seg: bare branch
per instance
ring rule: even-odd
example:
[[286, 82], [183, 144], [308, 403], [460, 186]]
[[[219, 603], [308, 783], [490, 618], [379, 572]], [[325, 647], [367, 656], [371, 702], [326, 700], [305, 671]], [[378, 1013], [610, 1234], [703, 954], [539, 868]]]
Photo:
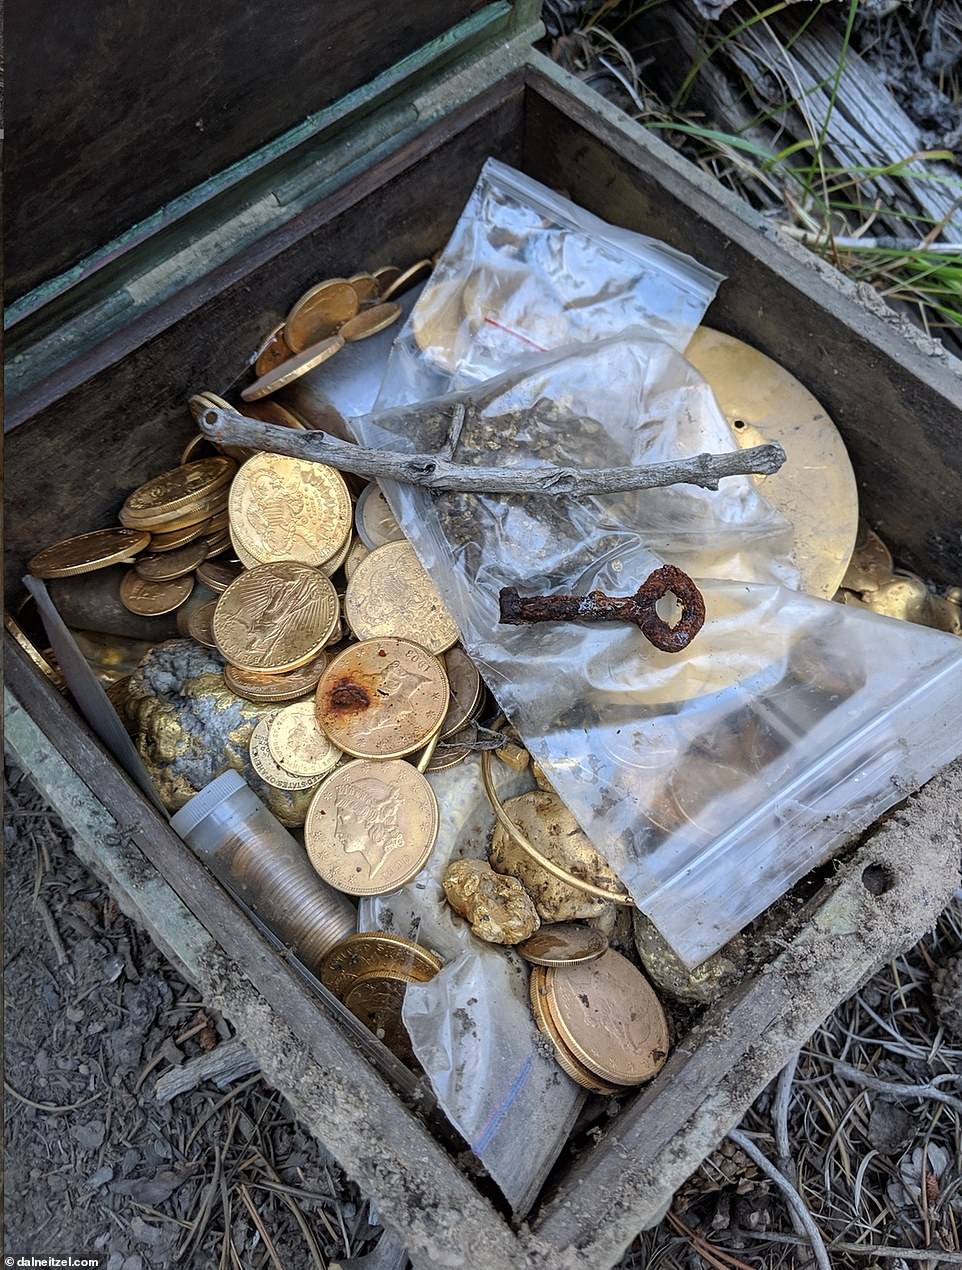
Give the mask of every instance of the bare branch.
[[431, 489], [522, 495], [581, 497], [682, 484], [717, 490], [719, 480], [727, 476], [774, 473], [785, 463], [785, 453], [778, 444], [766, 444], [716, 455], [705, 454], [670, 462], [649, 465], [582, 469], [558, 467], [544, 464], [527, 468], [488, 468], [458, 465], [442, 455], [408, 454], [359, 446], [333, 437], [321, 431], [299, 431], [253, 420], [236, 413], [211, 406], [201, 413], [198, 422], [201, 432], [212, 441], [263, 450], [329, 465], [370, 479], [388, 479]]

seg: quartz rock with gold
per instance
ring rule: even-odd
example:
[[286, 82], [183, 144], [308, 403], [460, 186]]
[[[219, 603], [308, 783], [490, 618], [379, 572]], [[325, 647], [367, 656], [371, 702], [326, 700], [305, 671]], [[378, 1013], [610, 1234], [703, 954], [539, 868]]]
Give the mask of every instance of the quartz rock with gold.
[[[621, 895], [622, 891], [618, 878], [579, 827], [574, 817], [557, 795], [551, 791], [538, 789], [507, 800], [503, 804], [505, 812], [538, 851], [574, 877]], [[498, 823], [493, 834], [489, 859], [494, 871], [517, 877], [533, 900], [542, 922], [557, 922], [600, 916], [609, 908], [609, 903], [586, 893], [548, 873]]]
[[746, 967], [748, 952], [747, 944], [741, 935], [736, 936], [719, 951], [692, 969], [686, 967], [652, 922], [638, 910], [633, 910], [635, 947], [644, 969], [656, 987], [667, 995], [685, 1003], [708, 1004], [717, 1000], [734, 984]]
[[240, 773], [260, 799], [287, 828], [302, 826], [314, 790], [283, 790], [266, 784], [250, 764], [249, 743], [252, 730], [264, 714], [274, 712], [277, 706], [256, 704], [238, 697], [227, 687], [223, 674], [224, 661], [216, 651], [203, 648], [191, 639], [169, 640], [154, 647], [129, 679], [126, 712], [131, 720], [137, 747], [165, 807], [173, 813], [229, 766]]
[[446, 897], [452, 908], [469, 922], [472, 934], [488, 942], [507, 945], [520, 943], [534, 933], [541, 924], [533, 902], [517, 878], [496, 873], [484, 860], [463, 859], [452, 862], [445, 872], [442, 883]]

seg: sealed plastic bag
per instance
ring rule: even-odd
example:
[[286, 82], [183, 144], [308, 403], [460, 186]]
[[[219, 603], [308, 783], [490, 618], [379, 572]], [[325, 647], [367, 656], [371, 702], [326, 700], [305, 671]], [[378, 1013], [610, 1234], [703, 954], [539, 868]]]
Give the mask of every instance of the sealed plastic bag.
[[[516, 1213], [524, 1213], [533, 1201], [566, 1140], [586, 1094], [551, 1059], [533, 1021], [528, 998], [528, 970], [518, 956], [505, 948], [480, 942], [447, 903], [440, 881], [451, 859], [486, 856], [495, 818], [481, 783], [478, 757], [428, 777], [444, 810], [437, 841], [429, 863], [417, 878], [395, 894], [361, 900], [358, 929], [391, 931], [424, 944], [444, 958], [445, 966], [429, 983], [408, 986], [402, 1014], [414, 1049], [442, 1108], [495, 1180]], [[507, 776], [504, 789], [514, 793], [527, 785], [525, 777]]]
[[[729, 478], [715, 492], [685, 486], [584, 500], [443, 494], [385, 483], [391, 506], [441, 592], [488, 684], [586, 833], [685, 962], [693, 966], [715, 951], [807, 871], [962, 750], [954, 715], [962, 680], [962, 645], [953, 637], [797, 594], [788, 528], [747, 478]], [[627, 337], [579, 347], [417, 411], [416, 417], [388, 412], [357, 422], [361, 441], [400, 450], [438, 451], [458, 402], [467, 409], [454, 460], [474, 465], [645, 463], [705, 450], [727, 449], [710, 392], [692, 369], [666, 345]], [[664, 558], [700, 580], [708, 610], [704, 629], [682, 654], [660, 653], [629, 625], [550, 624], [516, 627], [499, 625], [498, 591], [632, 593]]]
[[683, 351], [715, 294], [722, 277], [661, 242], [609, 224], [509, 166], [489, 159], [436, 267], [395, 344], [378, 401], [379, 407], [414, 402], [492, 377], [540, 352], [620, 334], [635, 326]]

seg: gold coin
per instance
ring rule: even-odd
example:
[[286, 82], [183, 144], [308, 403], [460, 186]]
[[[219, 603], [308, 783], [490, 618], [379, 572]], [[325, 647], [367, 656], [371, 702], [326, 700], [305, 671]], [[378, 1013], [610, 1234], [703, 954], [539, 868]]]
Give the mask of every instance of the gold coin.
[[268, 744], [271, 755], [284, 769], [295, 775], [317, 778], [324, 776], [334, 768], [343, 756], [341, 751], [332, 743], [317, 723], [313, 699], [287, 706], [274, 715], [268, 735]]
[[[195, 434], [186, 444], [180, 458], [180, 465], [183, 466], [193, 461], [197, 461], [203, 458], [216, 456], [217, 452], [210, 440], [202, 434]], [[204, 453], [206, 447], [208, 453]]]
[[271, 753], [268, 742], [268, 735], [271, 724], [277, 715], [273, 711], [259, 719], [252, 732], [249, 743], [249, 752], [251, 764], [257, 774], [268, 784], [275, 788], [292, 791], [309, 789], [318, 782], [316, 778], [299, 776], [288, 771], [278, 764]]
[[643, 974], [622, 955], [609, 948], [600, 958], [572, 966], [545, 971], [545, 996], [550, 1013], [567, 1048], [579, 1062], [606, 1081], [620, 1085], [633, 1085], [649, 1080], [663, 1066], [669, 1051], [669, 1035], [666, 1017], [657, 996]]
[[226, 532], [220, 535], [204, 538], [207, 545], [207, 558], [210, 559], [232, 549], [232, 545], [228, 534]]
[[389, 286], [397, 279], [401, 276], [401, 271], [397, 266], [391, 265], [384, 265], [372, 270], [372, 274], [378, 286], [379, 293], [382, 298], [385, 290]]
[[608, 947], [608, 938], [599, 929], [574, 923], [554, 923], [543, 927], [529, 938], [516, 946], [516, 950], [524, 959], [537, 966], [567, 966], [593, 960], [604, 954]]
[[230, 539], [235, 555], [245, 569], [251, 569], [262, 563], [246, 552], [242, 546], [233, 535], [229, 535]]
[[431, 259], [422, 259], [397, 276], [394, 280], [384, 287], [381, 294], [382, 300], [386, 301], [405, 291], [432, 272], [434, 266]]
[[144, 554], [138, 560], [134, 569], [140, 577], [157, 582], [168, 581], [194, 571], [205, 559], [207, 552], [206, 543], [194, 540], [190, 544], [159, 554]]
[[843, 588], [860, 593], [877, 590], [882, 585], [892, 580], [894, 567], [892, 555], [883, 540], [863, 522], [860, 522], [858, 536], [853, 553], [841, 582]]
[[354, 275], [348, 280], [356, 294], [360, 305], [366, 305], [380, 298], [380, 288], [378, 282], [372, 274], [362, 272]]
[[201, 500], [194, 504], [167, 512], [159, 512], [149, 518], [140, 520], [125, 514], [127, 520], [132, 528], [149, 529], [153, 534], [168, 535], [184, 529], [205, 526], [212, 516], [216, 515], [226, 507], [228, 492], [226, 487], [210, 497]]
[[474, 664], [461, 647], [453, 647], [446, 652], [442, 659], [449, 680], [450, 694], [449, 708], [441, 727], [440, 739], [444, 740], [458, 732], [474, 715], [481, 703], [482, 687], [480, 675]]
[[121, 512], [122, 524], [124, 515], [140, 521], [152, 521], [159, 515], [194, 506], [211, 496], [230, 482], [235, 470], [235, 462], [223, 456], [216, 456], [180, 466], [160, 474], [133, 491], [126, 499]]
[[316, 698], [317, 718], [322, 729], [340, 749], [359, 758], [394, 759], [421, 749], [436, 732], [446, 712], [448, 700], [448, 682], [439, 659], [411, 640], [390, 637], [368, 640], [347, 647], [331, 661], [318, 682]]
[[193, 609], [187, 614], [186, 623], [189, 636], [205, 647], [212, 649], [217, 649], [213, 638], [212, 629], [213, 614], [216, 607], [216, 601], [210, 601]]
[[316, 657], [330, 638], [338, 619], [338, 600], [332, 584], [320, 571], [295, 561], [280, 561], [254, 567], [246, 571], [219, 596], [212, 625], [213, 635], [218, 649], [229, 663], [242, 669], [276, 674], [295, 669]]
[[229, 508], [231, 538], [247, 557], [259, 563], [292, 560], [318, 567], [340, 552], [349, 536], [351, 525], [351, 503], [349, 491], [341, 474], [327, 465], [261, 452], [242, 466], [231, 486]]
[[448, 770], [467, 760], [474, 751], [470, 746], [441, 743], [437, 748], [431, 758], [425, 771], [429, 773], [433, 773]]
[[344, 1004], [397, 1058], [411, 1068], [418, 1067], [410, 1037], [404, 1025], [402, 1014], [404, 997], [408, 986], [405, 980], [373, 975], [359, 979], [345, 995]]
[[[329, 660], [328, 654], [323, 652], [303, 666], [282, 674], [265, 674], [247, 671], [229, 665], [225, 666], [224, 674], [227, 684], [236, 695], [255, 702], [286, 702], [302, 698], [313, 692]], [[313, 694], [309, 699], [313, 704]]]
[[529, 993], [534, 1017], [539, 1030], [550, 1040], [554, 1048], [556, 1061], [565, 1073], [579, 1085], [595, 1092], [608, 1095], [623, 1094], [623, 1088], [605, 1083], [576, 1059], [567, 1048], [548, 1009], [545, 981], [546, 970], [536, 967], [530, 972]]
[[830, 599], [840, 585], [855, 543], [858, 523], [858, 494], [853, 470], [843, 439], [817, 399], [783, 367], [746, 343], [703, 325], [697, 329], [684, 355], [706, 379], [742, 448], [773, 441], [782, 442], [788, 459], [777, 473], [752, 478], [758, 489], [793, 526], [795, 556], [804, 592]]
[[324, 363], [344, 346], [344, 339], [338, 335], [331, 335], [308, 347], [289, 360], [260, 378], [240, 392], [244, 401], [255, 401], [272, 393], [299, 378], [311, 370]]
[[207, 586], [211, 591], [220, 594], [234, 581], [239, 577], [242, 570], [241, 565], [228, 562], [206, 560], [197, 567], [197, 580]]
[[325, 882], [346, 893], [358, 896], [382, 895], [395, 891], [413, 879], [425, 866], [437, 837], [440, 810], [428, 780], [410, 764], [400, 760], [376, 761], [359, 759], [337, 768], [322, 784], [310, 803], [304, 828], [305, 843], [312, 865]]
[[255, 355], [254, 362], [254, 373], [259, 377], [263, 376], [291, 357], [293, 353], [284, 336], [285, 323], [281, 322], [270, 334]]
[[285, 324], [284, 333], [287, 344], [295, 354], [333, 334], [344, 323], [357, 313], [359, 305], [358, 294], [349, 281], [342, 279], [331, 279], [313, 287], [298, 300], [289, 313]]
[[328, 577], [332, 577], [345, 562], [350, 550], [352, 542], [352, 535], [349, 531], [340, 550], [319, 566]]
[[348, 552], [343, 563], [345, 578], [349, 581], [356, 569], [358, 564], [369, 554], [370, 549], [356, 536], [350, 544]]
[[401, 314], [401, 306], [393, 302], [386, 302], [371, 307], [359, 313], [340, 328], [339, 333], [345, 341], [355, 342], [378, 333], [393, 324]]
[[247, 417], [294, 430], [305, 430], [305, 425], [296, 415], [275, 401], [264, 399], [264, 400], [248, 402], [245, 406], [243, 414]]
[[359, 564], [347, 586], [344, 609], [345, 616], [355, 636], [361, 640], [392, 635], [403, 636], [438, 654], [451, 647], [460, 637], [458, 628], [410, 544], [406, 542], [388, 543], [374, 551]]
[[363, 543], [370, 551], [391, 542], [404, 540], [404, 534], [397, 522], [377, 482], [372, 482], [360, 493], [355, 511], [355, 517], [357, 532]]
[[163, 582], [152, 582], [139, 577], [133, 569], [125, 574], [120, 583], [119, 593], [122, 604], [131, 612], [143, 616], [160, 616], [174, 611], [186, 601], [194, 587], [194, 578], [192, 574]]
[[61, 578], [87, 573], [127, 560], [145, 548], [150, 543], [150, 534], [145, 531], [126, 528], [109, 528], [78, 535], [47, 547], [31, 558], [27, 567], [33, 575], [42, 578]]
[[401, 936], [380, 931], [349, 935], [338, 943], [324, 958], [321, 975], [325, 987], [342, 1000], [356, 983], [373, 975], [394, 977], [406, 982], [428, 982], [442, 969], [443, 963], [435, 954], [423, 946]]

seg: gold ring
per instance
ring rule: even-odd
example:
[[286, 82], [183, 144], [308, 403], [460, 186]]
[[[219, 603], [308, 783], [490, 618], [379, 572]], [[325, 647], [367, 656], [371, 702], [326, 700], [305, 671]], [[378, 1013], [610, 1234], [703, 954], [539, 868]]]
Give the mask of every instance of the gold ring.
[[[572, 875], [540, 852], [511, 820], [498, 797], [491, 768], [493, 750], [484, 750], [481, 755], [481, 773], [485, 791], [498, 821], [515, 842], [542, 868], [557, 879], [578, 890], [600, 899], [627, 906], [634, 906], [634, 902], [627, 890], [620, 894], [610, 891]], [[499, 727], [504, 720], [503, 714], [491, 724], [493, 728]]]

